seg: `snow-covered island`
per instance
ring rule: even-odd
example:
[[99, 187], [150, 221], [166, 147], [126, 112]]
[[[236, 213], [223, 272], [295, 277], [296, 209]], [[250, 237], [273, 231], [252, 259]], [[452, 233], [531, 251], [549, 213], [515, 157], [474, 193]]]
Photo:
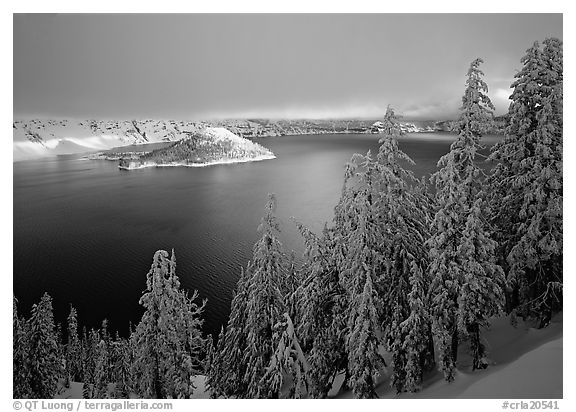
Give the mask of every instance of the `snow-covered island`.
[[276, 156], [268, 149], [247, 139], [238, 136], [224, 128], [209, 127], [196, 132], [187, 133], [187, 136], [166, 147], [144, 153], [139, 156], [119, 159], [119, 169], [130, 170], [152, 167], [172, 167], [176, 166], [193, 167], [200, 167], [219, 164], [230, 164], [274, 159]]

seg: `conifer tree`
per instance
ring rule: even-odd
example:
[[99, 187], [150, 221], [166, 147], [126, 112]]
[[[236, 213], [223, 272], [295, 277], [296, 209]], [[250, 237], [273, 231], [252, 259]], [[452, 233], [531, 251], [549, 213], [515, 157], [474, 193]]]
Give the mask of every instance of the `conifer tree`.
[[356, 398], [378, 398], [375, 390], [377, 377], [380, 373], [380, 369], [385, 363], [379, 352], [380, 339], [377, 334], [379, 330], [374, 326], [378, 324], [378, 319], [375, 301], [377, 297], [372, 285], [372, 271], [366, 267], [365, 284], [362, 293], [351, 297], [355, 301], [359, 301], [359, 305], [355, 308], [356, 312], [353, 317], [354, 321], [349, 323], [350, 334], [348, 339], [349, 355], [350, 385]]
[[261, 234], [261, 238], [254, 247], [253, 259], [247, 267], [248, 280], [247, 284], [248, 300], [246, 304], [246, 321], [244, 325], [246, 332], [246, 351], [244, 355], [244, 362], [246, 366], [245, 380], [248, 388], [247, 397], [252, 398], [277, 398], [279, 394], [278, 390], [262, 378], [270, 362], [274, 351], [278, 344], [277, 339], [274, 335], [274, 326], [281, 320], [283, 315], [287, 310], [284, 299], [286, 288], [287, 261], [279, 237], [280, 227], [275, 214], [276, 210], [276, 197], [271, 193], [266, 206], [266, 213], [258, 229]]
[[18, 316], [17, 307], [17, 299], [13, 295], [13, 398], [19, 399], [31, 397], [29, 355], [29, 343], [27, 323]]
[[269, 387], [278, 394], [286, 381], [285, 377], [288, 377], [289, 387], [288, 385], [286, 397], [299, 399], [308, 395], [309, 379], [310, 366], [297, 338], [295, 328], [291, 318], [288, 312], [283, 314], [285, 319], [275, 325], [275, 338], [279, 343], [272, 356], [269, 364], [262, 379], [263, 385]]
[[141, 396], [149, 398], [190, 398], [194, 389], [192, 378], [200, 371], [200, 354], [203, 349], [204, 343], [200, 329], [203, 321], [201, 317], [206, 301], [200, 307], [195, 303], [197, 291], [190, 297], [180, 289], [180, 282], [175, 272], [176, 266], [174, 252], [170, 258], [166, 251], [160, 250], [155, 253], [152, 266], [147, 276], [147, 288], [140, 300], [146, 311], [131, 338], [135, 353], [132, 373], [139, 377], [135, 383], [135, 390]]
[[[238, 290], [232, 301], [232, 310], [227, 327], [220, 335], [212, 371], [208, 380], [215, 396], [234, 396], [244, 398], [278, 398], [280, 394], [276, 385], [270, 379], [263, 379], [278, 344], [279, 336], [274, 333], [274, 327], [282, 318], [287, 309], [285, 298], [288, 289], [287, 276], [288, 264], [279, 237], [279, 224], [275, 215], [276, 205], [275, 195], [271, 194], [266, 206], [266, 212], [258, 229], [261, 235], [254, 247], [253, 258], [241, 276], [238, 285]], [[223, 367], [228, 368], [229, 376], [225, 377]], [[239, 379], [233, 382], [230, 378]]]
[[382, 123], [383, 131], [376, 163], [378, 174], [378, 195], [375, 205], [382, 234], [382, 264], [378, 281], [380, 299], [384, 302], [381, 315], [382, 328], [385, 332], [387, 347], [392, 356], [392, 370], [391, 383], [398, 393], [407, 390], [414, 391], [418, 389], [423, 374], [433, 363], [432, 339], [425, 295], [429, 284], [423, 275], [424, 269], [428, 264], [424, 242], [429, 235], [429, 214], [425, 188], [403, 164], [411, 165], [415, 163], [398, 146], [398, 139], [403, 135], [393, 108], [388, 108]]
[[95, 339], [93, 337], [93, 329], [89, 333], [86, 328], [87, 327], [83, 327], [81, 344], [82, 350], [82, 381], [86, 390], [84, 392], [88, 391], [88, 388], [91, 388], [90, 384], [94, 382], [95, 361], [96, 343]]
[[100, 333], [96, 330], [92, 329], [86, 332], [86, 328], [83, 328], [83, 390], [83, 398], [88, 399], [97, 398], [98, 396], [97, 392], [98, 382], [99, 375], [98, 367], [99, 353], [98, 346], [101, 340]]
[[500, 262], [506, 268], [508, 281], [513, 291], [508, 309], [516, 309], [522, 316], [540, 319], [542, 326], [546, 325], [552, 313], [562, 307], [563, 210], [563, 59], [562, 42], [555, 38], [545, 39], [543, 47], [536, 41], [521, 60], [523, 67], [515, 76], [508, 115], [509, 121], [504, 140], [493, 147], [490, 159], [496, 162], [490, 179], [492, 194], [492, 220], [496, 228], [496, 237], [500, 245]]
[[129, 396], [132, 382], [131, 371], [131, 364], [130, 349], [128, 341], [126, 339], [119, 337], [117, 332], [116, 338], [112, 344], [113, 377], [112, 381], [115, 382], [115, 388], [113, 394], [115, 398], [128, 398]]
[[[338, 230], [342, 234], [338, 241], [345, 243], [345, 253], [339, 263], [340, 273], [340, 283], [346, 292], [348, 305], [346, 323], [346, 346], [348, 357], [349, 384], [355, 395], [362, 398], [376, 397], [375, 386], [375, 379], [384, 363], [378, 352], [379, 341], [382, 334], [380, 315], [382, 311], [382, 300], [373, 284], [373, 279], [379, 280], [384, 263], [383, 256], [384, 240], [376, 204], [379, 196], [378, 167], [369, 151], [366, 156], [355, 154], [348, 165], [345, 176], [345, 192], [340, 204], [341, 226]], [[375, 352], [360, 352], [357, 347], [362, 347]], [[356, 329], [360, 323], [362, 330]]]
[[481, 190], [482, 171], [475, 163], [475, 156], [480, 147], [480, 138], [491, 127], [493, 106], [487, 95], [487, 85], [482, 79], [483, 74], [479, 67], [483, 60], [477, 59], [472, 62], [467, 75], [466, 88], [462, 101], [461, 114], [454, 128], [458, 135], [457, 140], [451, 145], [450, 152], [442, 157], [438, 163], [439, 170], [431, 177], [437, 188], [436, 197], [437, 210], [433, 222], [433, 233], [427, 244], [429, 248], [431, 283], [430, 292], [431, 312], [434, 330], [439, 346], [440, 365], [447, 381], [453, 381], [456, 367], [459, 333], [470, 337], [474, 368], [483, 367], [483, 348], [480, 341], [479, 328], [487, 323], [487, 318], [500, 312], [503, 304], [502, 286], [504, 281], [501, 267], [495, 264], [495, 242], [489, 239]]
[[58, 345], [53, 315], [52, 300], [49, 294], [45, 293], [38, 304], [33, 304], [31, 317], [28, 322], [29, 334], [29, 348], [28, 353], [30, 377], [30, 387], [31, 391], [30, 396], [33, 398], [53, 398], [56, 393], [58, 381], [61, 371], [62, 360], [58, 357]]
[[416, 262], [412, 262], [411, 275], [409, 282], [411, 286], [411, 290], [407, 297], [409, 308], [409, 317], [400, 323], [401, 335], [404, 339], [402, 344], [402, 348], [405, 354], [405, 372], [404, 381], [401, 388], [396, 388], [412, 392], [420, 391], [424, 372], [430, 370], [434, 365], [434, 349], [433, 345], [431, 323], [428, 312], [426, 295], [427, 285], [422, 268]]
[[212, 397], [243, 397], [247, 390], [247, 386], [244, 380], [246, 368], [243, 358], [246, 345], [246, 331], [244, 327], [246, 319], [246, 304], [248, 297], [246, 286], [247, 276], [241, 267], [241, 274], [237, 284], [237, 289], [232, 299], [230, 316], [226, 328], [222, 327], [211, 360], [211, 364], [207, 376], [207, 384], [210, 388]]
[[306, 354], [309, 365], [308, 376], [309, 380], [308, 391], [308, 396], [315, 398], [326, 398], [337, 374], [348, 369], [348, 357], [345, 338], [347, 299], [345, 291], [340, 284], [339, 277], [339, 270], [335, 262], [336, 258], [334, 254], [337, 248], [333, 247], [336, 229], [325, 227], [322, 236], [318, 236], [300, 223], [296, 223], [304, 241], [305, 249], [301, 271], [303, 279], [295, 294], [298, 311], [297, 334], [301, 338], [300, 342]]
[[101, 335], [96, 347], [96, 360], [94, 376], [94, 397], [100, 399], [105, 399], [109, 398], [108, 387], [109, 382], [108, 377], [109, 356], [108, 345]]
[[78, 333], [77, 311], [71, 304], [70, 311], [67, 321], [67, 334], [66, 357], [66, 363], [68, 379], [75, 382], [80, 382], [82, 378], [81, 344]]

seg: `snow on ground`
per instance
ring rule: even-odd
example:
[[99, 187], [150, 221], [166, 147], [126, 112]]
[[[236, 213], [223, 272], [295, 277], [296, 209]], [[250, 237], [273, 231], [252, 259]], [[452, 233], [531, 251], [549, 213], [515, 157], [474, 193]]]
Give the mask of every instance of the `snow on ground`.
[[[458, 369], [455, 381], [451, 383], [444, 381], [442, 373], [435, 370], [425, 377], [422, 390], [417, 393], [404, 393], [397, 395], [390, 385], [389, 377], [383, 371], [377, 391], [380, 398], [398, 398], [405, 399], [430, 398], [445, 399], [466, 398], [470, 399], [481, 398], [540, 398], [563, 398], [563, 341], [562, 312], [552, 319], [551, 325], [543, 329], [536, 329], [531, 324], [520, 321], [516, 327], [511, 326], [509, 318], [505, 316], [493, 319], [491, 329], [483, 333], [484, 343], [488, 351], [487, 358], [491, 362], [486, 370], [471, 371], [471, 358], [468, 354], [466, 342], [462, 343], [459, 350]], [[353, 398], [352, 391], [347, 391], [337, 394], [342, 382], [342, 376], [335, 383], [331, 396], [337, 398]], [[385, 360], [390, 365], [389, 357]]]
[[[437, 371], [431, 372], [425, 379], [422, 391], [415, 393], [403, 393], [398, 395], [391, 389], [387, 375], [381, 377], [378, 389], [379, 397], [385, 399], [397, 398], [404, 399], [456, 399], [460, 398], [469, 399], [554, 399], [563, 397], [563, 339], [562, 312], [554, 317], [550, 325], [543, 329], [535, 329], [529, 324], [520, 321], [517, 327], [510, 325], [509, 317], [501, 317], [493, 320], [491, 329], [484, 333], [485, 343], [489, 352], [488, 357], [491, 363], [487, 369], [479, 371], [471, 371], [471, 362], [464, 343], [459, 354], [458, 370], [455, 381], [451, 383], [445, 382], [441, 373]], [[193, 397], [197, 399], [209, 398], [209, 393], [205, 387], [205, 376], [199, 375], [194, 380], [196, 387]], [[82, 383], [72, 383], [71, 387], [56, 397], [75, 399], [82, 397]], [[354, 398], [350, 390], [337, 394], [342, 382], [341, 375], [336, 381], [330, 396], [336, 398]]]
[[13, 160], [15, 161], [32, 159], [42, 157], [59, 155], [60, 154], [67, 154], [84, 153], [94, 151], [110, 149], [119, 146], [127, 145], [126, 139], [120, 136], [110, 135], [100, 135], [98, 136], [76, 137], [69, 137], [56, 139], [48, 139], [40, 143], [29, 141], [13, 141]]
[[461, 394], [459, 398], [484, 398], [488, 396], [492, 398], [562, 398], [562, 376], [563, 364], [562, 360], [563, 338], [561, 337], [545, 344], [538, 348], [525, 354], [515, 361], [492, 374], [478, 380]]

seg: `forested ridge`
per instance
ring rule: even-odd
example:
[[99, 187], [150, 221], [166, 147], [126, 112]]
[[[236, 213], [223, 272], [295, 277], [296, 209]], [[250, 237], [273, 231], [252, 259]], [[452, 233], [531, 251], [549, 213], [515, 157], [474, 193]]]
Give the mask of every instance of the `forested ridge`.
[[[127, 339], [110, 333], [105, 320], [99, 330], [78, 330], [78, 312], [71, 306], [66, 329], [54, 324], [51, 297], [45, 294], [27, 319], [19, 316], [16, 296], [13, 303], [13, 393], [15, 398], [54, 398], [59, 386], [82, 381], [86, 398], [125, 397], [132, 395], [147, 398], [189, 398], [194, 392], [194, 376], [204, 375], [211, 397], [258, 398], [326, 398], [337, 376], [344, 376], [343, 390], [350, 389], [356, 398], [375, 398], [379, 375], [385, 369], [394, 392], [418, 392], [426, 374], [436, 367], [448, 383], [457, 379], [458, 349], [466, 346], [472, 359], [471, 370], [490, 368], [482, 335], [494, 316], [508, 314], [512, 322], [521, 317], [544, 329], [563, 303], [563, 167], [563, 67], [562, 42], [553, 38], [529, 47], [512, 86], [505, 138], [491, 149], [489, 172], [479, 166], [482, 138], [493, 126], [493, 108], [481, 70], [482, 58], [470, 63], [458, 120], [452, 125], [457, 138], [429, 178], [418, 179], [403, 166], [413, 161], [397, 146], [403, 133], [393, 108], [389, 107], [382, 121], [382, 133], [378, 153], [355, 154], [347, 165], [341, 194], [332, 221], [318, 234], [295, 221], [306, 247], [301, 265], [282, 247], [275, 195], [269, 196], [251, 261], [243, 268], [232, 300], [230, 318], [217, 337], [202, 336], [202, 312], [208, 303], [180, 289], [174, 252], [158, 251], [154, 256], [140, 303], [146, 311]], [[165, 148], [165, 162], [196, 146], [193, 139]]]

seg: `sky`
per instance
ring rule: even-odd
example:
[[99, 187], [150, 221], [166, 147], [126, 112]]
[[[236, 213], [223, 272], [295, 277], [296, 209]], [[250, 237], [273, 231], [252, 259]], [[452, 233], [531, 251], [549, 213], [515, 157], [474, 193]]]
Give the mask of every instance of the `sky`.
[[15, 14], [13, 18], [13, 117], [124, 119], [132, 118], [181, 119], [195, 120], [221, 118], [379, 118], [390, 104], [408, 120], [442, 120], [456, 117], [465, 85], [465, 75], [471, 61], [478, 57], [485, 59], [482, 68], [497, 115], [506, 112], [514, 74], [521, 68], [520, 59], [534, 41], [552, 37], [562, 38], [563, 14], [121, 14], [47, 14], [41, 15]]

